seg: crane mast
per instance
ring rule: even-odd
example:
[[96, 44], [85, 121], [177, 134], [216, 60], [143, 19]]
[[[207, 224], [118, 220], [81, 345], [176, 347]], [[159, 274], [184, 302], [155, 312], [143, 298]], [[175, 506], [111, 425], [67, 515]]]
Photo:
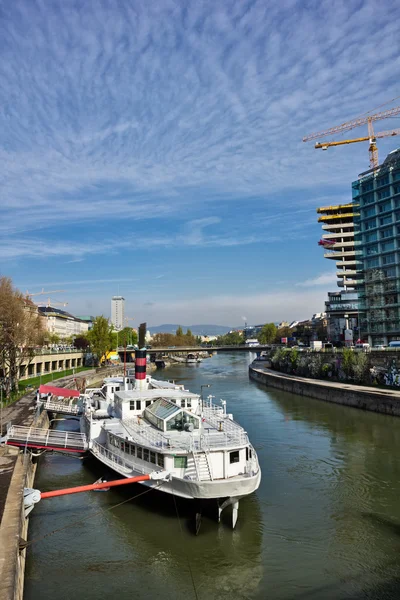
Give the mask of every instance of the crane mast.
[[337, 141], [321, 142], [315, 143], [315, 148], [326, 150], [331, 147], [366, 141], [369, 141], [369, 148], [370, 168], [375, 169], [379, 166], [378, 150], [376, 142], [376, 138], [381, 138], [398, 135], [400, 134], [400, 129], [396, 129], [375, 133], [373, 122], [396, 116], [400, 113], [400, 106], [391, 109], [370, 115], [357, 118], [326, 130], [308, 135], [303, 138], [304, 142], [323, 138], [334, 134], [347, 132], [355, 128], [366, 124], [368, 128], [368, 137], [362, 137]]

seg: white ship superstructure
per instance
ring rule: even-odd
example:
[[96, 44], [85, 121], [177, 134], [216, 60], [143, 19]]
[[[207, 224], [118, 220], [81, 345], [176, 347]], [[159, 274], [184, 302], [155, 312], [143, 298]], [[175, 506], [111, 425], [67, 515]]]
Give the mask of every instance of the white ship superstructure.
[[245, 431], [226, 411], [226, 402], [214, 406], [211, 395], [204, 403], [201, 397], [171, 382], [156, 382], [150, 378], [142, 379], [138, 389], [116, 389], [125, 384], [114, 385], [113, 396], [100, 401], [87, 399], [81, 426], [89, 441], [90, 452], [106, 465], [125, 477], [131, 477], [163, 470], [169, 473], [169, 479], [161, 483], [153, 480], [145, 481], [143, 485], [157, 487], [161, 491], [189, 499], [215, 499], [224, 501], [219, 510], [233, 503], [233, 526], [236, 522], [239, 499], [255, 491], [260, 484], [261, 476], [257, 455]]

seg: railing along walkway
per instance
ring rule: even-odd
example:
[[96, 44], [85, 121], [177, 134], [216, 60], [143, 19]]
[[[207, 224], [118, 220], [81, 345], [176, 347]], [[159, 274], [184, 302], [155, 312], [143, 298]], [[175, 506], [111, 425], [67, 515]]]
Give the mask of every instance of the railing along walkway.
[[88, 445], [86, 435], [82, 433], [20, 426], [13, 425], [7, 431], [6, 440], [6, 444], [24, 447], [41, 447], [59, 450], [68, 450], [84, 452], [88, 449]]
[[46, 401], [43, 406], [44, 409], [50, 411], [65, 414], [70, 414], [75, 415], [79, 414], [83, 411], [77, 404], [73, 404], [69, 405], [63, 403], [59, 403], [52, 401]]

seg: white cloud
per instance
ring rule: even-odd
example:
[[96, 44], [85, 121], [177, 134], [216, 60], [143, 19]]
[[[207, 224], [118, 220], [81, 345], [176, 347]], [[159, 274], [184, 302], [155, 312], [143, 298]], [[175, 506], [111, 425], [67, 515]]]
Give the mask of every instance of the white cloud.
[[[272, 194], [283, 190], [296, 195], [298, 189], [308, 189], [311, 201], [322, 189], [338, 186], [338, 172], [343, 188], [368, 164], [367, 147], [361, 144], [320, 153], [300, 141], [305, 134], [337, 124], [395, 96], [400, 64], [396, 42], [400, 5], [390, 1], [385, 11], [373, 0], [355, 6], [352, 2], [323, 3], [309, 11], [302, 3], [288, 1], [267, 6], [264, 0], [238, 0], [222, 5], [210, 0], [180, 4], [167, 1], [155, 4], [83, 3], [79, 10], [64, 3], [50, 5], [34, 1], [8, 4], [2, 27], [2, 59], [0, 63], [0, 88], [2, 145], [0, 149], [2, 198], [1, 225], [4, 231], [24, 231], [56, 224], [112, 217], [122, 220], [174, 216], [196, 210], [205, 195], [217, 207], [220, 194], [235, 200], [257, 196], [275, 204]], [[381, 149], [392, 147], [394, 142], [381, 141]], [[368, 78], [368, 88], [359, 84]]]
[[326, 272], [319, 275], [314, 278], [305, 280], [306, 281], [296, 283], [296, 286], [300, 287], [304, 287], [323, 286], [333, 285], [337, 283], [337, 277], [335, 272]]
[[[321, 312], [326, 294], [322, 291], [304, 291], [300, 290], [295, 293], [289, 288], [276, 293], [266, 293], [250, 295], [233, 294], [219, 295], [214, 294], [190, 296], [180, 291], [179, 300], [172, 300], [164, 297], [156, 301], [148, 298], [149, 290], [139, 290], [131, 307], [127, 297], [126, 308], [127, 315], [140, 312], [142, 320], [151, 325], [179, 322], [183, 325], [205, 322], [238, 327], [244, 324], [241, 315], [245, 313], [249, 324], [287, 320], [289, 321], [310, 318], [315, 312]], [[92, 309], [98, 314], [109, 314], [109, 298], [101, 300], [95, 295], [91, 300]], [[70, 303], [70, 309], [79, 314], [85, 310], [85, 302], [81, 294]]]

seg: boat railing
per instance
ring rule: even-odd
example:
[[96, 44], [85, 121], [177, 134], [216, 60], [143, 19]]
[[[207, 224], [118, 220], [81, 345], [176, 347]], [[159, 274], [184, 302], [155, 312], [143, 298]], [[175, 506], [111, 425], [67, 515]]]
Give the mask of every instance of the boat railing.
[[200, 451], [206, 452], [218, 448], [241, 446], [249, 444], [247, 433], [241, 427], [235, 428], [231, 431], [217, 431], [207, 432], [199, 436], [195, 435], [186, 436], [184, 440], [180, 441], [165, 435], [163, 433], [152, 428], [147, 425], [141, 424], [134, 419], [124, 419], [122, 424], [129, 435], [133, 437], [136, 443], [147, 445], [159, 450], [168, 450], [185, 452]]
[[221, 410], [215, 410], [219, 407], [204, 407], [203, 411], [204, 417], [210, 424], [218, 430], [222, 430], [227, 432], [231, 432], [235, 434], [241, 431], [244, 431], [242, 427], [235, 421], [226, 416]]
[[129, 471], [133, 470], [138, 471], [145, 473], [145, 471], [143, 468], [133, 464], [132, 462], [127, 460], [121, 455], [111, 451], [103, 446], [97, 442], [93, 440], [92, 445], [92, 449], [95, 454], [100, 454], [107, 464], [112, 467], [117, 466], [121, 467]]

